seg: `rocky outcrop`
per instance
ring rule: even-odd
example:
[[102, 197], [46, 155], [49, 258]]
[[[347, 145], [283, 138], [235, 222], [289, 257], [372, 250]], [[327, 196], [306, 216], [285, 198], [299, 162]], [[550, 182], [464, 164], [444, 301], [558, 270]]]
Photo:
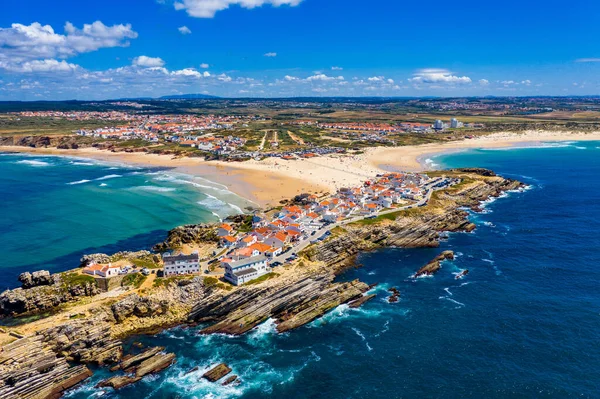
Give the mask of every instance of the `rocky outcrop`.
[[284, 332], [309, 323], [339, 305], [357, 299], [370, 288], [357, 280], [344, 283], [333, 283], [334, 274], [327, 275], [303, 277], [294, 281], [287, 280], [264, 286], [253, 286], [243, 287], [226, 295], [216, 294], [197, 304], [190, 314], [190, 320], [199, 321], [217, 321], [204, 329], [200, 332], [204, 334], [215, 333], [223, 333], [237, 335], [245, 333], [270, 318], [276, 319], [278, 332]]
[[0, 397], [4, 399], [22, 399], [59, 398], [63, 392], [91, 376], [91, 371], [84, 365], [70, 366], [65, 357], [59, 357], [46, 346], [42, 336], [38, 335], [24, 338], [3, 346], [0, 351]]
[[357, 308], [361, 306], [368, 301], [372, 299], [377, 295], [375, 294], [372, 294], [368, 295], [364, 295], [361, 297], [348, 303], [349, 308]]
[[395, 287], [393, 287], [388, 290], [391, 294], [389, 298], [388, 299], [388, 303], [394, 303], [398, 302], [400, 295], [400, 291]]
[[145, 250], [130, 252], [132, 251], [122, 251], [109, 255], [103, 253], [87, 254], [83, 256], [80, 260], [80, 266], [83, 267], [96, 263], [101, 264], [106, 264], [110, 262], [114, 262], [122, 260], [151, 259], [155, 263], [160, 263], [160, 255], [153, 255], [150, 251]]
[[164, 252], [169, 250], [181, 248], [185, 244], [197, 244], [216, 243], [219, 241], [216, 230], [216, 225], [206, 224], [196, 224], [194, 225], [186, 225], [177, 227], [169, 231], [167, 238], [164, 242], [155, 245], [153, 249], [158, 252]]
[[23, 146], [35, 148], [42, 148], [53, 147], [61, 149], [75, 149], [89, 146], [84, 138], [74, 135], [67, 135], [45, 136], [40, 135], [38, 136], [3, 136], [0, 140], [0, 145], [7, 146]]
[[97, 295], [100, 291], [96, 284], [88, 282], [82, 282], [75, 284], [69, 284], [63, 283], [57, 275], [49, 276], [54, 282], [52, 285], [40, 285], [25, 289], [20, 288], [4, 291], [0, 296], [0, 316], [12, 316], [27, 313], [40, 312], [54, 308], [61, 304], [69, 302], [83, 296], [90, 296]]
[[165, 300], [161, 300], [153, 297], [142, 297], [136, 294], [132, 294], [126, 298], [112, 305], [111, 309], [117, 322], [122, 322], [130, 316], [143, 317], [150, 317], [161, 314], [167, 311], [169, 302]]
[[441, 262], [444, 260], [454, 260], [454, 252], [449, 250], [443, 252], [427, 264], [419, 269], [414, 276], [415, 278], [421, 276], [432, 275], [438, 272], [441, 267]]
[[26, 272], [20, 274], [18, 279], [22, 284], [22, 288], [26, 289], [39, 286], [46, 285], [50, 285], [56, 282], [56, 275], [52, 276], [49, 271], [44, 270], [40, 270], [32, 273]]
[[211, 382], [215, 382], [217, 381], [228, 374], [233, 370], [224, 363], [222, 363], [209, 370], [208, 372], [204, 373], [202, 377], [206, 379]]
[[148, 350], [138, 355], [130, 357], [122, 362], [121, 367], [127, 374], [112, 377], [97, 384], [97, 387], [111, 387], [115, 389], [119, 389], [126, 386], [137, 382], [147, 375], [157, 373], [171, 366], [175, 361], [175, 355], [172, 353], [165, 353], [161, 351], [165, 348], [157, 347]]

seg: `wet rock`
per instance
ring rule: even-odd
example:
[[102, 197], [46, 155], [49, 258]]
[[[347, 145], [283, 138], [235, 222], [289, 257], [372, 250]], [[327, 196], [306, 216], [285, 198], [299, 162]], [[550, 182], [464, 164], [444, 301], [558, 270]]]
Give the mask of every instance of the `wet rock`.
[[397, 288], [393, 287], [388, 290], [391, 294], [391, 295], [388, 299], [388, 303], [394, 303], [398, 302], [400, 296], [400, 292]]
[[444, 260], [454, 260], [454, 252], [449, 250], [443, 252], [431, 261], [426, 265], [421, 268], [415, 273], [414, 277], [418, 277], [426, 275], [432, 275], [438, 272], [441, 267], [441, 262]]
[[355, 300], [348, 303], [349, 308], [357, 308], [361, 306], [366, 302], [372, 299], [377, 295], [375, 294], [371, 294], [369, 295], [364, 295], [361, 297]]
[[235, 383], [239, 383], [238, 376], [236, 375], [232, 375], [225, 379], [225, 381], [221, 384], [224, 386], [231, 385], [229, 384]]
[[464, 270], [460, 272], [460, 273], [456, 275], [455, 279], [460, 279], [469, 274], [469, 270], [467, 269]]
[[206, 379], [211, 382], [215, 382], [231, 372], [233, 370], [224, 363], [222, 363], [209, 370], [208, 372], [204, 373], [202, 377]]

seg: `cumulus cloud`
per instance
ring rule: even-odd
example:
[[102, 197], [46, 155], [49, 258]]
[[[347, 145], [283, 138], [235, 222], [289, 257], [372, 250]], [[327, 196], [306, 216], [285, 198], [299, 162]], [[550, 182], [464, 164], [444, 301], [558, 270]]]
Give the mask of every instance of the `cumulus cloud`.
[[333, 71], [340, 71], [344, 69], [341, 67], [336, 66], [332, 66], [331, 69]]
[[265, 5], [271, 5], [277, 7], [284, 5], [293, 6], [298, 6], [303, 0], [182, 0], [174, 3], [175, 10], [185, 10], [187, 14], [193, 17], [204, 18], [213, 18], [217, 12], [227, 9], [232, 5], [237, 5], [247, 9], [251, 9]]
[[414, 77], [409, 79], [410, 83], [421, 84], [463, 84], [472, 83], [471, 78], [464, 76], [461, 77], [453, 75], [450, 71], [443, 69], [424, 69], [417, 71], [414, 75]]
[[186, 35], [190, 34], [193, 32], [186, 26], [182, 26], [178, 28], [178, 30], [181, 34]]
[[72, 72], [80, 68], [77, 64], [67, 63], [65, 60], [59, 61], [55, 59], [45, 59], [43, 60], [34, 60], [16, 64], [5, 63], [0, 60], [0, 69], [5, 69], [12, 72], [27, 73], [64, 72]]
[[317, 74], [304, 79], [309, 82], [322, 81], [329, 81], [338, 80], [343, 81], [345, 77], [341, 76], [335, 77], [326, 75], [324, 74]]
[[161, 58], [157, 57], [150, 57], [143, 55], [138, 57], [134, 58], [132, 64], [136, 66], [148, 68], [153, 68], [160, 67], [164, 66], [165, 63]]
[[204, 69], [208, 69], [209, 68], [209, 64], [205, 63], [201, 63], [203, 64], [200, 64], [200, 68]]
[[198, 78], [202, 77], [202, 74], [198, 71], [194, 69], [190, 68], [186, 68], [184, 69], [171, 72], [171, 75], [176, 76], [181, 76], [194, 77]]
[[263, 55], [266, 57], [276, 57], [277, 55], [277, 53], [275, 52], [268, 52]]
[[283, 78], [287, 81], [297, 81], [300, 79], [298, 78], [293, 76], [287, 75]]
[[478, 81], [481, 86], [485, 86], [489, 85], [489, 81], [486, 79], [481, 79]]
[[132, 29], [130, 24], [106, 26], [100, 20], [90, 24], [84, 24], [82, 29], [76, 28], [72, 23], [67, 22], [64, 28], [65, 34], [56, 33], [50, 25], [42, 25], [37, 22], [27, 25], [15, 23], [9, 28], [0, 28], [0, 56], [10, 59], [14, 62], [21, 62], [33, 59], [68, 58], [83, 53], [95, 51], [102, 48], [123, 47], [130, 45], [128, 39], [137, 38], [138, 34]]

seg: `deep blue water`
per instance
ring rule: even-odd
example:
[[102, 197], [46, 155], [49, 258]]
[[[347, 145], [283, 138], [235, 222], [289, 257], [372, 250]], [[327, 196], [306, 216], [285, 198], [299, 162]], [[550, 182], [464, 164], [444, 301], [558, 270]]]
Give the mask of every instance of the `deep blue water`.
[[[376, 299], [353, 311], [343, 305], [310, 325], [285, 334], [276, 334], [270, 321], [243, 337], [197, 336], [196, 330], [176, 328], [151, 337], [134, 338], [149, 344], [163, 345], [178, 354], [177, 364], [159, 375], [148, 377], [136, 385], [117, 392], [92, 388], [108, 371], [102, 370], [87, 384], [69, 393], [70, 398], [106, 397], [111, 398], [319, 398], [591, 398], [600, 396], [600, 254], [600, 143], [575, 143], [545, 148], [501, 150], [477, 150], [435, 158], [434, 162], [447, 166], [482, 166], [529, 183], [532, 189], [487, 203], [486, 213], [471, 216], [479, 228], [472, 234], [454, 234], [438, 249], [387, 249], [361, 255], [359, 262], [365, 267], [347, 272], [341, 279], [359, 278], [369, 283], [378, 283]], [[243, 380], [238, 387], [223, 387], [203, 381], [199, 376], [217, 362], [227, 362]], [[446, 263], [435, 277], [412, 280], [408, 276], [444, 249], [452, 249], [459, 255], [455, 261]], [[400, 302], [390, 305], [386, 300], [390, 286], [399, 288], [402, 294]], [[454, 274], [468, 267], [470, 275], [457, 281]], [[201, 370], [184, 376], [195, 365]]]
[[181, 224], [214, 221], [229, 214], [238, 213], [244, 201], [226, 190], [224, 186], [168, 170], [129, 167], [122, 165], [65, 157], [0, 154], [0, 239], [2, 254], [0, 261], [0, 290], [18, 284], [16, 278], [21, 271], [45, 269], [54, 272], [78, 267], [81, 254], [98, 252], [114, 253], [120, 250], [146, 249], [165, 238], [168, 230]]

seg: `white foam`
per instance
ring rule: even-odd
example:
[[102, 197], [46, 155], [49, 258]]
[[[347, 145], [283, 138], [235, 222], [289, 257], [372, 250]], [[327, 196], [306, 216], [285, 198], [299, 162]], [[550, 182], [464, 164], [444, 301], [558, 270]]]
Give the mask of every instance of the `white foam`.
[[110, 174], [96, 179], [94, 180], [99, 181], [110, 179], [122, 177], [122, 175], [114, 174]]
[[443, 296], [438, 298], [441, 299], [447, 300], [456, 304], [460, 306], [456, 307], [458, 308], [467, 306], [463, 303], [455, 300], [446, 296]]
[[34, 167], [44, 167], [52, 165], [48, 162], [37, 160], [21, 160], [16, 162], [18, 164], [23, 164], [28, 165]]
[[167, 187], [151, 186], [136, 186], [138, 187], [133, 187], [130, 189], [135, 190], [139, 190], [155, 192], [173, 192], [177, 190], [174, 188]]
[[451, 296], [453, 296], [453, 294], [450, 290], [449, 287], [445, 287], [447, 288], [444, 288], [444, 292], [445, 291]]
[[373, 350], [371, 346], [369, 344], [366, 338], [358, 328], [352, 327], [352, 329], [362, 340], [365, 344], [368, 350], [371, 351]]
[[108, 185], [106, 183], [102, 183], [98, 186], [101, 187], [105, 187]]
[[73, 165], [82, 166], [92, 166], [96, 165], [95, 163], [91, 162], [74, 161], [70, 163]]
[[67, 183], [65, 184], [69, 185], [77, 185], [86, 183], [90, 182], [90, 180], [85, 179], [81, 180]]

